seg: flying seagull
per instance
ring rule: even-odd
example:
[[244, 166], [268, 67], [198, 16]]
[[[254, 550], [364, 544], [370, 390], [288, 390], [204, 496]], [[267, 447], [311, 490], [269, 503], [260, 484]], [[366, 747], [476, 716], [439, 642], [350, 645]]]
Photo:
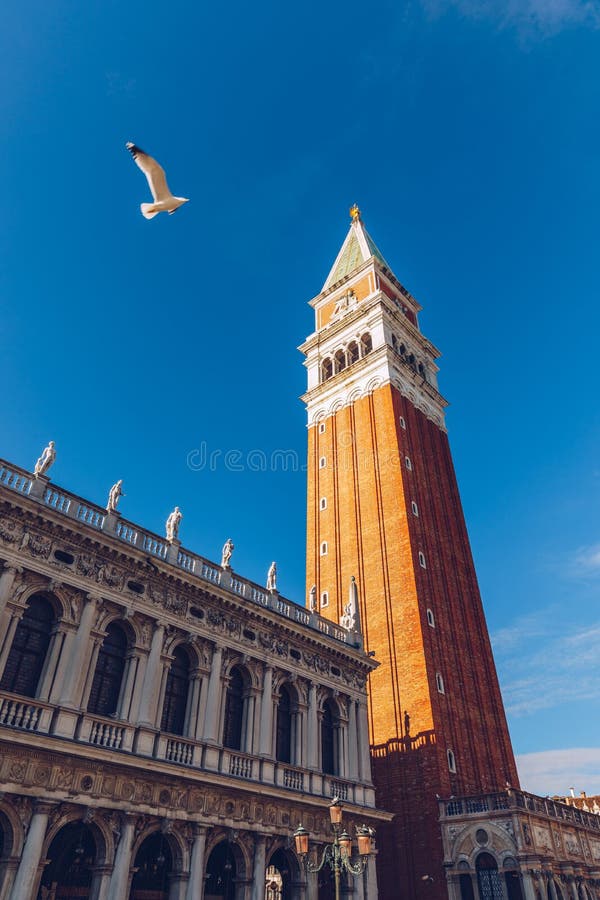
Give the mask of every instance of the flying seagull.
[[132, 155], [134, 160], [146, 177], [155, 203], [141, 203], [141, 212], [146, 219], [151, 219], [160, 212], [166, 211], [171, 214], [188, 200], [187, 198], [173, 196], [168, 187], [164, 170], [156, 161], [137, 146], [131, 142], [127, 142], [126, 146]]

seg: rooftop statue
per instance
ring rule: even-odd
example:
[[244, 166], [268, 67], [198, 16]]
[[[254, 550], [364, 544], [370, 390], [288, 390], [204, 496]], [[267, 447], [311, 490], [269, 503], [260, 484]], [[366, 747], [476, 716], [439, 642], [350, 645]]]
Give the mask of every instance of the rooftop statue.
[[179, 527], [183, 516], [178, 506], [176, 506], [167, 519], [166, 524], [166, 537], [169, 542], [171, 542], [178, 539]]
[[56, 457], [55, 443], [54, 441], [50, 441], [47, 447], [43, 450], [42, 454], [36, 462], [34, 469], [34, 474], [36, 477], [45, 474], [54, 462]]
[[268, 571], [267, 578], [266, 588], [270, 591], [277, 591], [277, 570], [276, 563], [273, 561]]
[[117, 511], [117, 507], [120, 497], [124, 495], [122, 488], [122, 479], [120, 479], [111, 487], [106, 508], [108, 513], [113, 513]]
[[235, 548], [231, 538], [228, 538], [222, 549], [222, 555], [221, 564], [222, 568], [230, 568], [230, 561], [233, 551]]

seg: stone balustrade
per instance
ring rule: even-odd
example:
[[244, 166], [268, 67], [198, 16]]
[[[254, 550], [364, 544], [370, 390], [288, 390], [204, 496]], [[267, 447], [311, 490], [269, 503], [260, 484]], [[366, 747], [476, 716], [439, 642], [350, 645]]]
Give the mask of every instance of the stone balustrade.
[[488, 813], [501, 810], [519, 809], [546, 816], [550, 818], [573, 822], [600, 831], [600, 816], [593, 813], [589, 813], [559, 801], [545, 798], [509, 787], [506, 791], [439, 801], [440, 811], [441, 816], [453, 817]]
[[[337, 641], [352, 645], [354, 637], [343, 628], [300, 605], [262, 587], [188, 550], [177, 546], [174, 553], [170, 553], [171, 546], [166, 539], [116, 515], [110, 515], [103, 509], [57, 486], [49, 485], [46, 479], [36, 479], [28, 472], [0, 459], [0, 485], [29, 497], [60, 514], [94, 530], [106, 533], [107, 537], [114, 538], [193, 576], [271, 610], [277, 615], [309, 627]], [[40, 493], [37, 488], [38, 482], [44, 487]]]

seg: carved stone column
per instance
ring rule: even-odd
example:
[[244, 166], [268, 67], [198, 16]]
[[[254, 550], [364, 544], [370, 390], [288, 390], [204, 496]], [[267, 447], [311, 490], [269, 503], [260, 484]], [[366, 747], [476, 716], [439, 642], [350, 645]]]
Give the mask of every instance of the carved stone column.
[[364, 900], [377, 900], [378, 896], [377, 878], [376, 871], [376, 859], [375, 854], [371, 854], [368, 859], [367, 867], [364, 876]]
[[88, 595], [81, 617], [78, 629], [72, 640], [64, 645], [57, 678], [60, 688], [58, 703], [62, 708], [54, 728], [54, 733], [61, 736], [73, 737], [75, 730], [90, 659], [93, 655], [91, 644], [91, 630], [94, 622], [97, 609], [98, 598]]
[[184, 729], [184, 734], [195, 740], [199, 740], [201, 736], [201, 730], [203, 722], [203, 718], [201, 714], [203, 696], [206, 692], [203, 689], [203, 672], [195, 668], [190, 674], [189, 692]]
[[266, 835], [256, 834], [254, 838], [254, 851], [253, 874], [251, 900], [264, 900], [265, 892], [266, 854]]
[[0, 578], [0, 618], [5, 609], [7, 601], [10, 597], [17, 573], [21, 571], [18, 567], [10, 566], [6, 566], [2, 571]]
[[2, 633], [4, 637], [0, 636], [0, 677], [2, 676], [12, 645], [18, 625], [25, 611], [23, 608], [7, 608], [3, 617], [5, 621], [2, 623], [5, 629]]
[[154, 727], [156, 718], [157, 696], [159, 692], [160, 680], [162, 673], [161, 658], [165, 627], [163, 623], [158, 623], [152, 638], [150, 653], [144, 676], [139, 712], [139, 724]]
[[108, 891], [107, 900], [122, 900], [126, 897], [130, 871], [135, 822], [135, 816], [125, 815], [123, 819], [123, 824], [120, 838], [115, 856], [115, 861]]
[[38, 802], [34, 808], [17, 873], [12, 888], [10, 896], [11, 900], [22, 900], [35, 896], [34, 890], [37, 885], [38, 872], [41, 861], [42, 851], [50, 813], [56, 804], [44, 802]]
[[319, 753], [319, 740], [320, 738], [318, 725], [316, 685], [311, 682], [309, 686], [308, 707], [308, 726], [307, 730], [308, 750], [308, 768], [315, 770], [318, 768]]
[[525, 900], [536, 900], [536, 892], [531, 875], [527, 870], [521, 873], [523, 887], [523, 891]]
[[358, 740], [358, 750], [359, 776], [362, 782], [370, 785], [372, 783], [369, 738], [369, 725], [367, 705], [367, 699], [361, 697], [358, 703], [357, 730]]
[[194, 824], [194, 841], [191, 852], [190, 875], [187, 887], [186, 900], [203, 900], [204, 896], [204, 867], [207, 827], [199, 824]]
[[61, 706], [79, 707], [86, 671], [85, 660], [90, 658], [90, 636], [92, 627], [94, 623], [99, 598], [88, 594], [85, 603], [69, 659], [70, 676], [64, 680], [58, 701]]
[[272, 665], [266, 664], [264, 671], [262, 700], [261, 705], [260, 728], [259, 756], [264, 756], [271, 757], [273, 753], [273, 703], [272, 699], [273, 669]]
[[222, 682], [221, 676], [222, 662], [222, 648], [217, 645], [213, 653], [211, 669], [208, 688], [205, 723], [204, 728], [204, 740], [212, 743], [216, 743], [218, 739], [217, 731], [219, 722], [219, 711], [221, 702]]
[[297, 708], [295, 714], [295, 743], [294, 764], [299, 767], [306, 768], [306, 727], [307, 705], [302, 702], [298, 702]]
[[358, 739], [357, 726], [356, 701], [352, 698], [349, 699], [349, 716], [347, 729], [348, 745], [348, 777], [352, 780], [357, 780], [359, 772], [358, 765]]

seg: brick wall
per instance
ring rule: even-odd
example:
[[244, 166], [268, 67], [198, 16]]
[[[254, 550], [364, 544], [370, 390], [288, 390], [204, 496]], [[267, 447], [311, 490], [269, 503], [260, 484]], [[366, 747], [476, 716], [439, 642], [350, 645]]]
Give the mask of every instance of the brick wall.
[[[396, 822], [383, 840], [378, 866], [382, 874], [382, 898], [398, 897], [397, 884], [407, 885], [406, 896], [434, 897], [441, 882], [422, 882], [434, 863], [440, 870], [442, 855], [435, 797], [502, 790], [507, 780], [516, 787], [518, 779], [447, 437], [390, 384], [326, 419], [323, 434], [316, 425], [309, 430], [307, 590], [316, 583], [319, 597], [327, 590], [330, 604], [320, 612], [338, 622], [353, 574], [358, 582], [365, 642], [381, 664], [370, 678], [370, 738], [375, 746], [374, 770], [380, 805], [397, 813]], [[447, 749], [453, 750], [457, 773], [449, 772]], [[326, 497], [327, 509], [320, 509], [320, 498]], [[430, 609], [435, 627], [427, 622]]]

